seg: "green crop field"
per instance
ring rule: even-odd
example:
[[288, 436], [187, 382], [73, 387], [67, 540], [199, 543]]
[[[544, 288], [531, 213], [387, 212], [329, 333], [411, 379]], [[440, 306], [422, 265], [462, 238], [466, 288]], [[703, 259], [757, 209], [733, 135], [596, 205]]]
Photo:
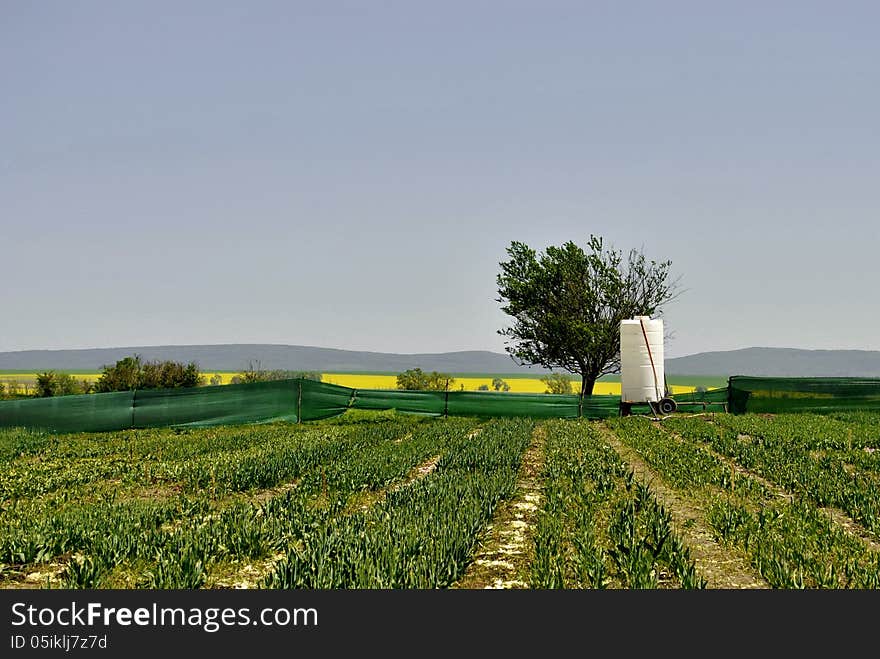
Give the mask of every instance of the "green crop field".
[[600, 421], [444, 418], [353, 411], [323, 422], [65, 434], [17, 429], [0, 429], [0, 588], [292, 588], [315, 589], [388, 588], [692, 589], [697, 588], [880, 588], [880, 413], [854, 413], [777, 415], [677, 414], [659, 421], [637, 416]]

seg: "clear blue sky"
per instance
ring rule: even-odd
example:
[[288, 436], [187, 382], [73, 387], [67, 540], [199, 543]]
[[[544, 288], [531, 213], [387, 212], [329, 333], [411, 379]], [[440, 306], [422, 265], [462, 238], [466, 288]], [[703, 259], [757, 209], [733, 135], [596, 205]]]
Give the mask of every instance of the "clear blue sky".
[[398, 352], [503, 349], [495, 277], [512, 239], [542, 248], [598, 234], [620, 249], [641, 248], [651, 258], [670, 259], [684, 291], [665, 311], [667, 357], [752, 346], [880, 349], [880, 4], [873, 2], [163, 2], [0, 2], [0, 350], [205, 343], [264, 342]]

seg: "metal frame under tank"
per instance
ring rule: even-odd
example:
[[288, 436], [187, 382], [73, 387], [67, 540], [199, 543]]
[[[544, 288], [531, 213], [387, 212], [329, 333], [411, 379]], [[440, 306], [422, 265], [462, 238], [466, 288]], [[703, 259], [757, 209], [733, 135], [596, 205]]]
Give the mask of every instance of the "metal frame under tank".
[[677, 409], [677, 403], [672, 397], [667, 395], [658, 401], [636, 402], [621, 400], [619, 404], [619, 416], [630, 416], [632, 412], [632, 406], [639, 404], [648, 404], [655, 416], [666, 415], [674, 413]]

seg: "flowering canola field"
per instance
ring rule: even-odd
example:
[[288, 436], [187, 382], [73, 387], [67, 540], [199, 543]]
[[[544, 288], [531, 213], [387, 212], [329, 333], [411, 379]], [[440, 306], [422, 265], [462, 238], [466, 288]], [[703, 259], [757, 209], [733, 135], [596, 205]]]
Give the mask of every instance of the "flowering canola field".
[[[333, 373], [322, 373], [322, 382], [358, 389], [396, 389], [396, 375]], [[512, 378], [502, 378], [509, 385], [511, 393], [545, 393], [546, 385], [538, 378]], [[495, 376], [487, 375], [482, 377], [455, 377], [450, 390], [478, 391], [481, 385], [487, 385], [492, 391], [492, 381]], [[6, 374], [0, 373], [0, 382], [14, 381], [32, 386], [36, 380], [37, 373], [22, 373]], [[620, 382], [607, 382], [599, 381], [594, 388], [594, 394], [605, 395], [620, 395]], [[220, 376], [222, 384], [229, 384], [237, 372], [205, 371], [203, 375], [207, 383], [215, 376]], [[673, 395], [695, 391], [695, 386], [670, 384]], [[75, 373], [74, 379], [95, 381], [100, 377], [101, 373]], [[573, 380], [572, 387], [573, 393], [577, 393], [580, 381]]]
[[[389, 375], [324, 373], [322, 382], [360, 389], [396, 389], [396, 375]], [[547, 386], [538, 378], [502, 378], [510, 386], [509, 393], [545, 393]], [[458, 390], [475, 391], [482, 385], [488, 386], [492, 390], [493, 375], [483, 377], [455, 377], [450, 390]], [[594, 394], [608, 395], [619, 395], [621, 390], [620, 382], [597, 382], [594, 388]], [[691, 392], [696, 387], [680, 385], [670, 385], [673, 394]], [[580, 384], [579, 381], [572, 381], [572, 393], [576, 393]]]

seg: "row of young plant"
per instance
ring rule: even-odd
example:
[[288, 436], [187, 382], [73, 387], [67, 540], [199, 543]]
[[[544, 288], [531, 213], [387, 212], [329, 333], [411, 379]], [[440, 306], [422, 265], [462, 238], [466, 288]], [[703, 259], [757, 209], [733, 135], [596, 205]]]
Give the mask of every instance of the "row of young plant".
[[[304, 535], [343, 514], [353, 494], [399, 482], [426, 459], [451, 450], [467, 438], [476, 423], [472, 420], [456, 419], [422, 425], [394, 442], [387, 426], [370, 429], [370, 435], [384, 435], [384, 442], [363, 442], [331, 460], [303, 473], [294, 496], [286, 495], [282, 505], [274, 505], [275, 501], [257, 507], [241, 506], [229, 511], [199, 528], [179, 533], [156, 558], [156, 572], [148, 570], [138, 583], [152, 588], [173, 587], [194, 587], [204, 576], [204, 567], [220, 562], [234, 563], [242, 558], [257, 559], [302, 543]], [[243, 553], [234, 549], [246, 537], [248, 551]]]
[[581, 421], [553, 421], [546, 423], [545, 460], [541, 476], [545, 485], [543, 505], [538, 515], [534, 540], [534, 558], [531, 565], [530, 584], [533, 588], [674, 588], [697, 589], [706, 587], [705, 581], [698, 575], [689, 551], [673, 528], [671, 516], [644, 485], [636, 481], [633, 473], [610, 446], [602, 440], [593, 423]]
[[[186, 520], [169, 528], [150, 529], [121, 553], [107, 554], [103, 545], [91, 546], [89, 554], [72, 562], [67, 574], [66, 585], [79, 588], [100, 586], [110, 568], [135, 575], [130, 585], [154, 588], [197, 588], [203, 584], [212, 567], [220, 563], [233, 564], [239, 560], [264, 558], [284, 547], [301, 542], [304, 536], [323, 526], [343, 512], [351, 493], [399, 480], [426, 458], [465, 440], [474, 424], [471, 420], [457, 419], [418, 427], [397, 442], [388, 440], [374, 445], [362, 443], [344, 459], [338, 454], [333, 461], [303, 474], [296, 489], [257, 505], [237, 504], [220, 511]], [[388, 428], [379, 427], [379, 434], [388, 434]], [[120, 549], [114, 542], [111, 549]]]
[[714, 422], [742, 433], [759, 435], [768, 428], [786, 428], [786, 439], [795, 441], [814, 450], [826, 449], [843, 451], [868, 449], [869, 451], [880, 449], [880, 411], [865, 411], [859, 412], [848, 411], [825, 414], [795, 413], [769, 416], [757, 414], [727, 415], [716, 415]]
[[[0, 430], [0, 445], [15, 446], [16, 455], [5, 462], [0, 481], [0, 500], [40, 496], [59, 490], [72, 492], [85, 485], [102, 480], [113, 480], [120, 484], [144, 485], [153, 483], [166, 471], [200, 458], [209, 461], [224, 452], [254, 450], [265, 445], [277, 445], [282, 437], [289, 442], [312, 442], [322, 431], [307, 425], [275, 424], [271, 426], [256, 426], [250, 429], [237, 426], [196, 430], [155, 429], [97, 433], [62, 434], [20, 429]], [[337, 430], [325, 431], [331, 436]], [[157, 465], [164, 465], [157, 473]]]
[[[442, 424], [380, 424], [357, 427], [342, 435], [338, 450], [322, 454], [329, 462], [317, 464], [312, 460], [293, 459], [291, 463], [300, 465], [303, 471], [288, 471], [289, 476], [300, 479], [296, 489], [257, 504], [235, 503], [218, 509], [209, 496], [181, 495], [159, 502], [129, 501], [69, 506], [63, 510], [40, 509], [37, 502], [16, 507], [17, 516], [5, 511], [6, 523], [0, 535], [0, 561], [17, 564], [43, 562], [59, 556], [75, 556], [68, 569], [66, 583], [72, 587], [93, 587], [106, 582], [110, 571], [134, 575], [135, 584], [153, 587], [189, 587], [204, 580], [206, 567], [217, 560], [264, 555], [286, 541], [287, 536], [303, 526], [318, 494], [323, 494], [321, 505], [333, 511], [341, 510], [351, 493], [402, 478], [413, 467], [445, 447], [450, 437], [466, 436], [475, 421], [458, 419]], [[241, 546], [253, 548], [243, 554]]]
[[445, 588], [458, 580], [472, 559], [478, 538], [500, 501], [512, 495], [524, 451], [531, 441], [533, 422], [524, 418], [488, 421], [478, 436], [457, 441], [443, 456], [432, 473], [388, 494], [386, 498], [369, 509], [342, 516], [328, 516], [312, 527], [297, 541], [286, 548], [287, 556], [264, 581], [264, 587], [285, 589], [368, 588]]
[[[682, 434], [709, 444], [716, 452], [730, 457], [747, 469], [820, 507], [831, 506], [839, 508], [880, 538], [880, 474], [872, 451], [865, 451], [865, 441], [876, 442], [877, 427], [873, 428], [874, 438], [863, 432], [866, 428], [817, 415], [791, 414], [768, 418], [752, 415], [742, 417], [723, 415], [710, 424], [697, 418], [669, 420], [669, 427], [681, 430]], [[880, 423], [880, 414], [875, 419]]]
[[135, 429], [101, 432], [57, 433], [49, 430], [21, 428], [0, 428], [0, 461], [7, 461], [29, 456], [61, 459], [123, 457], [130, 459], [151, 460], [162, 458], [169, 460], [184, 459], [203, 453], [255, 444], [270, 439], [278, 427], [284, 427], [291, 432], [313, 430], [314, 426], [310, 424], [271, 423], [259, 425], [236, 425], [201, 428], [190, 427]]
[[[410, 430], [410, 422], [377, 424], [366, 433], [362, 427], [345, 428], [338, 426], [330, 431], [315, 428], [310, 432], [296, 432], [282, 426], [274, 428], [274, 440], [265, 438], [266, 429], [259, 429], [259, 442], [253, 449], [220, 451], [191, 462], [157, 463], [169, 473], [171, 466], [181, 465], [177, 471], [190, 478], [181, 482], [164, 479], [180, 486], [169, 491], [183, 490], [190, 496], [170, 496], [167, 501], [147, 502], [127, 498], [113, 489], [101, 500], [91, 501], [86, 488], [67, 488], [63, 497], [36, 499], [21, 495], [11, 498], [0, 514], [0, 563], [23, 563], [40, 562], [91, 544], [90, 538], [97, 537], [97, 542], [106, 542], [101, 536], [101, 527], [118, 529], [130, 537], [139, 528], [157, 528], [170, 519], [206, 511], [209, 507], [208, 499], [217, 499], [218, 492], [242, 491], [257, 487], [269, 487], [307, 475], [310, 471], [330, 465], [337, 472], [344, 472], [346, 468], [359, 469], [359, 463], [366, 450], [390, 443]], [[406, 454], [415, 449], [417, 460], [431, 448], [424, 445], [409, 443], [397, 453]], [[139, 473], [142, 466], [135, 463], [128, 466], [135, 473]], [[116, 543], [116, 538], [106, 538], [107, 543]], [[222, 467], [217, 471], [211, 458]], [[110, 554], [120, 553], [111, 548]], [[8, 477], [3, 473], [0, 482]], [[311, 483], [317, 479], [313, 473]]]
[[[363, 437], [354, 425], [276, 424], [246, 428], [235, 426], [194, 430], [126, 431], [133, 434], [115, 433], [70, 436], [59, 435], [58, 442], [45, 444], [40, 452], [21, 454], [18, 460], [7, 461], [0, 476], [0, 502], [35, 497], [59, 491], [63, 498], [76, 498], [102, 481], [112, 481], [112, 489], [104, 495], [140, 487], [170, 484], [185, 492], [193, 493], [209, 490], [215, 497], [256, 487], [268, 487], [306, 469], [308, 465], [329, 462], [338, 451], [350, 450], [365, 441], [377, 442], [405, 433], [408, 428], [420, 420], [416, 417], [403, 417], [373, 427], [377, 431]], [[71, 443], [81, 439], [86, 444], [89, 457], [70, 458]]]
[[800, 451], [810, 451], [814, 457], [819, 458], [830, 455], [845, 463], [870, 473], [880, 475], [880, 411], [846, 411], [827, 414], [782, 414], [769, 417], [754, 414], [721, 416], [717, 420], [718, 424], [749, 437], [760, 438], [762, 445], [768, 448], [776, 448], [781, 441], [788, 448], [795, 448]]
[[[717, 457], [702, 442], [704, 435], [695, 431], [699, 424], [708, 425], [705, 421], [680, 417], [664, 420], [662, 429], [644, 417], [625, 417], [606, 421], [622, 441], [637, 451], [665, 481], [695, 501], [705, 501], [705, 520], [718, 540], [740, 548], [771, 586], [777, 588], [877, 588], [880, 584], [880, 556], [861, 540], [838, 527], [831, 518], [803, 496], [780, 497], [753, 478], [739, 474]], [[665, 428], [681, 434], [680, 438]]]

